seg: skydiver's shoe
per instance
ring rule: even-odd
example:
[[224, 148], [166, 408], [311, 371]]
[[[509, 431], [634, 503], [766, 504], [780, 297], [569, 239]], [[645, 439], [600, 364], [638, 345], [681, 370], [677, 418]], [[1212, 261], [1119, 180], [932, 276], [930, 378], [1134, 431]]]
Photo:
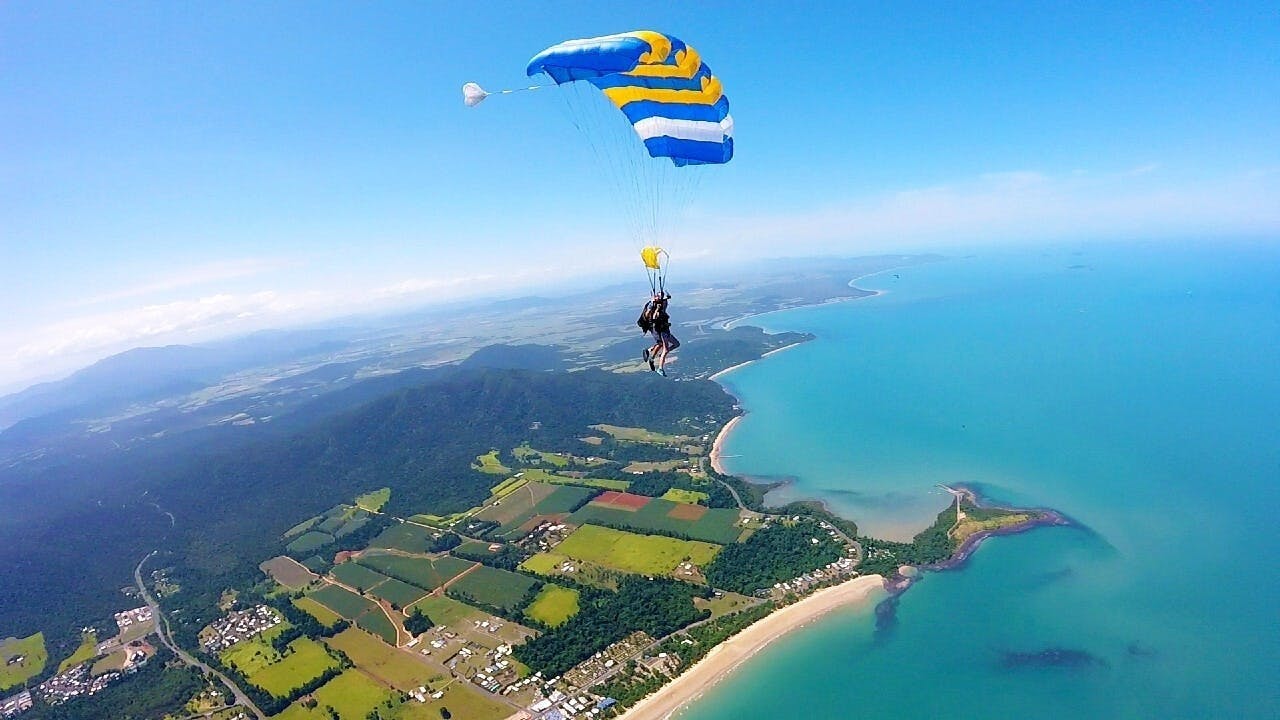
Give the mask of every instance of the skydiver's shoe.
[[653, 359], [648, 359], [647, 361], [651, 371], [657, 371], [657, 368]]
[[649, 362], [650, 353], [650, 349], [646, 347], [643, 351], [642, 357], [645, 362]]
[[666, 377], [667, 377], [667, 375], [664, 368], [658, 368], [657, 371], [661, 376]]

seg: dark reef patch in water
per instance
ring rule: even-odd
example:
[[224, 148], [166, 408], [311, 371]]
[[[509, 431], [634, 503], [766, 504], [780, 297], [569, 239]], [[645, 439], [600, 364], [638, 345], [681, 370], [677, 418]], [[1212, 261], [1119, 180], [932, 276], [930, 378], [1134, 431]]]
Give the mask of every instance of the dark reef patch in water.
[[886, 642], [897, 628], [898, 620], [896, 615], [900, 594], [894, 594], [875, 605], [875, 621], [874, 642]]
[[1029, 652], [1004, 651], [999, 664], [1002, 669], [1009, 670], [1047, 668], [1082, 669], [1093, 667], [1108, 667], [1107, 661], [1086, 651], [1067, 648], [1047, 648], [1039, 651]]

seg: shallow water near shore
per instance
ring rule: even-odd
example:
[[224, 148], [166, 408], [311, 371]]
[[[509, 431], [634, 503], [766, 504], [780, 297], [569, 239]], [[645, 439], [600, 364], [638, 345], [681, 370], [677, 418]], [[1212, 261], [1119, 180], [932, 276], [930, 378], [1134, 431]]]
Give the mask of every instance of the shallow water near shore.
[[1280, 663], [1280, 534], [1274, 529], [1280, 494], [1280, 248], [1258, 243], [1088, 245], [1019, 251], [992, 251], [864, 278], [858, 286], [887, 291], [879, 297], [767, 315], [749, 321], [766, 329], [812, 331], [819, 339], [722, 376], [749, 413], [722, 445], [726, 470], [744, 475], [794, 477], [778, 496], [821, 498], [872, 534], [904, 537], [924, 527], [948, 500], [936, 483], [971, 483], [999, 502], [1054, 507], [1083, 524], [1081, 528], [1049, 528], [988, 540], [961, 571], [930, 574], [889, 607], [837, 613], [762, 652], [681, 714], [691, 720], [791, 717], [981, 718], [1015, 714], [1038, 717], [1280, 717], [1280, 691], [1273, 680]]

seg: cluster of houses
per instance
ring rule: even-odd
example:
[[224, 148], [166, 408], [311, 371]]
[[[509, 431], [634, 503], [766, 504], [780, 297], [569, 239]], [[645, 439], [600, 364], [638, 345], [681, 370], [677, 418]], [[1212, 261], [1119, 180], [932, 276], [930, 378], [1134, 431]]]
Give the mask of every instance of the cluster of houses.
[[575, 528], [567, 524], [548, 521], [544, 521], [518, 542], [520, 548], [533, 552], [546, 552], [566, 538]]
[[80, 664], [41, 683], [36, 689], [39, 697], [52, 706], [83, 695], [94, 695], [122, 676], [120, 672], [108, 672], [95, 677], [91, 676], [89, 664]]
[[243, 611], [233, 611], [226, 616], [212, 623], [206, 630], [201, 645], [204, 650], [212, 654], [263, 632], [279, 624], [282, 620], [278, 614], [266, 605], [260, 605]]
[[0, 700], [0, 718], [11, 718], [32, 707], [34, 703], [33, 695], [28, 689]]
[[542, 720], [567, 720], [580, 715], [585, 718], [595, 717], [616, 702], [611, 698], [605, 698], [597, 699], [586, 695], [568, 696], [557, 690], [545, 698], [530, 706], [529, 711], [542, 714]]
[[152, 609], [148, 606], [144, 606], [133, 609], [114, 614], [115, 620], [122, 635], [132, 627], [144, 623], [150, 622], [153, 618]]

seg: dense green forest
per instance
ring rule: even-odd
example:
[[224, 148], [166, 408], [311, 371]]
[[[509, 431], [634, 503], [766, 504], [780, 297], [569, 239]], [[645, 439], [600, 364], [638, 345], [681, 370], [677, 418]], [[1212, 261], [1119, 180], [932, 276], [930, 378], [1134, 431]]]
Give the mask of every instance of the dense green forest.
[[706, 578], [714, 587], [727, 589], [749, 595], [760, 589], [770, 588], [776, 583], [786, 581], [839, 559], [843, 554], [841, 545], [831, 540], [817, 524], [807, 520], [793, 525], [777, 524], [756, 532], [744, 542], [724, 547], [714, 560], [704, 571]]

